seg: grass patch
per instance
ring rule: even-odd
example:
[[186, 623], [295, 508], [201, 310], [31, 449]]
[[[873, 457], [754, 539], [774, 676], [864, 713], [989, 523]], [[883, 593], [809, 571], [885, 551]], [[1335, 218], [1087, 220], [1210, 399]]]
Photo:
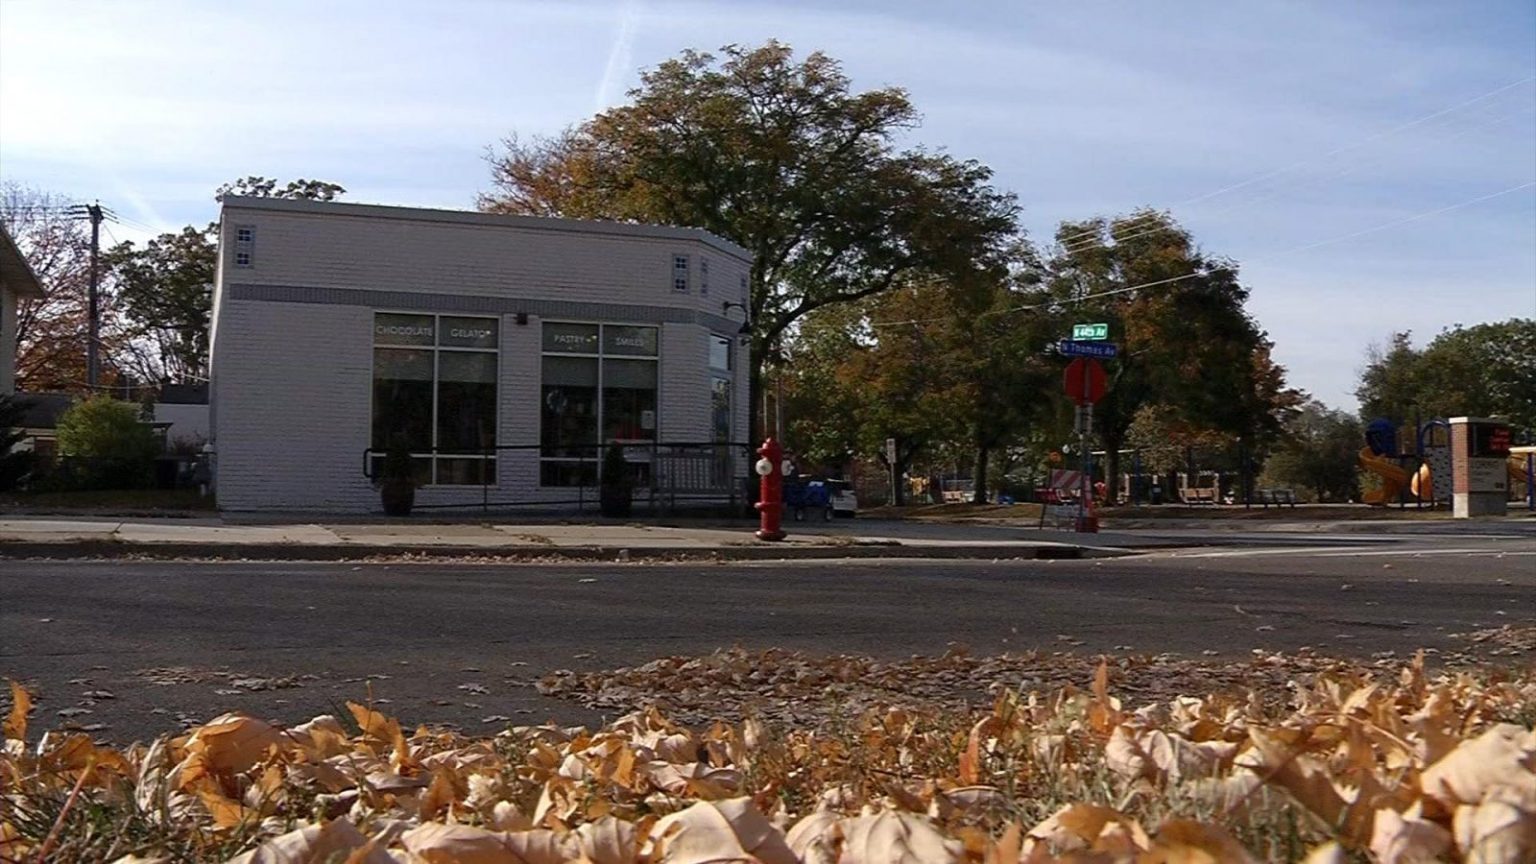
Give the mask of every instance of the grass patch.
[[161, 490], [155, 489], [136, 490], [99, 490], [58, 492], [12, 493], [0, 496], [0, 512], [54, 513], [91, 512], [100, 515], [128, 515], [149, 514], [162, 515], [179, 512], [213, 512], [216, 508], [214, 498], [200, 494], [196, 489]]

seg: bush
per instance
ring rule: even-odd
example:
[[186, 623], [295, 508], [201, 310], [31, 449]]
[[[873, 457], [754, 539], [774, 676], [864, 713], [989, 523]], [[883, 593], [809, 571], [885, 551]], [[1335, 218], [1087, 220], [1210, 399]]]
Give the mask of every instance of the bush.
[[65, 475], [74, 488], [105, 489], [141, 488], [149, 484], [154, 461], [161, 448], [152, 428], [141, 421], [138, 407], [134, 404], [99, 395], [77, 403], [62, 414], [57, 425], [58, 449]]

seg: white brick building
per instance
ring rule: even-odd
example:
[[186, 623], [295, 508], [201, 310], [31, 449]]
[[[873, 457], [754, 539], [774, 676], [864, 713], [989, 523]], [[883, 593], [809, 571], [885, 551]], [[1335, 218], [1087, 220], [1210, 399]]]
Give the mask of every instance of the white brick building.
[[[378, 455], [393, 437], [408, 443], [424, 485], [417, 492], [417, 507], [543, 502], [559, 508], [590, 498], [602, 444], [619, 441], [648, 486], [689, 485], [679, 453], [722, 453], [747, 438], [747, 360], [741, 330], [750, 260], [746, 250], [699, 230], [365, 205], [230, 197], [223, 202], [212, 342], [211, 430], [219, 507], [226, 510], [377, 512], [380, 497], [365, 473], [366, 450]], [[745, 461], [737, 456], [727, 472], [743, 473]]]

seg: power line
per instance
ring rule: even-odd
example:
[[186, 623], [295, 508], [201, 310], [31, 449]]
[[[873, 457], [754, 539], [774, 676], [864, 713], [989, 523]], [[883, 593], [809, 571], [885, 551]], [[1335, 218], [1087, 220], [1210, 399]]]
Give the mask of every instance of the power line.
[[[1313, 243], [1261, 255], [1252, 261], [1266, 261], [1308, 250], [1334, 244], [1467, 207], [1536, 186], [1536, 181], [1529, 181], [1496, 192], [1480, 196], [1450, 205], [1426, 211]], [[1193, 271], [1183, 275], [1102, 291], [1089, 293], [1070, 298], [1071, 302], [1123, 294], [1203, 276], [1206, 271]], [[1058, 305], [1069, 300], [1056, 300], [1048, 302], [1028, 304], [981, 312], [977, 316], [999, 315], [1040, 309]], [[947, 317], [895, 321], [867, 322], [870, 328], [903, 326], [946, 321]]]
[[[1433, 140], [1415, 150], [1421, 150], [1430, 145], [1443, 145], [1479, 131], [1493, 128], [1509, 120], [1532, 114], [1534, 109], [1526, 108], [1521, 110], [1477, 123], [1446, 138]], [[1208, 214], [1213, 217], [1244, 206], [1254, 206], [1274, 198], [1284, 186], [1277, 186], [1261, 197], [1231, 204]], [[1167, 230], [1173, 230], [1173, 226], [1159, 225], [1150, 229], [1126, 235], [1111, 237], [1117, 243], [1121, 243]], [[1310, 180], [1300, 181], [1303, 186], [1336, 179], [1355, 170], [1358, 165], [1350, 165], [1332, 174]], [[1099, 246], [1096, 234], [1089, 241], [1069, 247], [1064, 247], [1064, 251], [1069, 255]]]
[[[1378, 133], [1374, 133], [1351, 143], [1337, 147], [1320, 155], [1297, 161], [1281, 168], [1270, 170], [1175, 204], [1174, 207], [1184, 207], [1200, 203], [1290, 172], [1341, 153], [1348, 152], [1415, 127], [1432, 120], [1460, 110], [1536, 80], [1536, 74], [1504, 85], [1453, 105], [1410, 120]], [[1082, 238], [1097, 238], [1099, 231], [1085, 231], [1059, 238], [1054, 241], [1066, 248]], [[1153, 218], [1156, 214], [1137, 217], [1123, 224], [1130, 225]]]

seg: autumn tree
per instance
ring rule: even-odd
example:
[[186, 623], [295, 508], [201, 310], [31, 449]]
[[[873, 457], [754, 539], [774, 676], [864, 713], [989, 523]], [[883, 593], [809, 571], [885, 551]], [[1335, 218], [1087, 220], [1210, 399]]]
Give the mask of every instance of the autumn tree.
[[[850, 455], [872, 455], [899, 476], [906, 474], [921, 456], [964, 435], [960, 415], [966, 404], [956, 366], [942, 361], [951, 337], [954, 314], [947, 291], [933, 283], [915, 281], [855, 305], [825, 308], [807, 316], [790, 354], [790, 443], [797, 447], [814, 447], [812, 454], [832, 464], [844, 463]], [[884, 443], [888, 438], [895, 442], [895, 463], [887, 460]], [[904, 490], [898, 483], [892, 503], [904, 503]]]
[[[35, 392], [48, 390], [83, 391], [86, 387], [86, 349], [89, 336], [89, 276], [90, 240], [88, 224], [71, 212], [73, 202], [62, 196], [7, 182], [0, 190], [0, 221], [40, 280], [45, 295], [40, 299], [26, 298], [19, 303], [16, 331], [16, 384], [18, 389]], [[110, 383], [123, 341], [123, 329], [114, 292], [104, 283], [100, 296], [102, 380]]]
[[1271, 342], [1244, 308], [1248, 295], [1233, 262], [1211, 256], [1198, 249], [1191, 235], [1166, 213], [1146, 209], [1125, 217], [1063, 223], [1056, 235], [1057, 248], [1048, 265], [1053, 299], [1078, 320], [1106, 321], [1121, 350], [1117, 359], [1107, 363], [1109, 385], [1106, 397], [1095, 406], [1095, 417], [1107, 455], [1107, 475], [1117, 477], [1129, 429], [1143, 406], [1161, 404], [1172, 408], [1187, 426], [1228, 434], [1243, 439], [1255, 453], [1275, 440], [1296, 395], [1285, 387], [1283, 370], [1270, 359]]
[[[207, 374], [213, 285], [216, 277], [218, 225], [213, 223], [201, 228], [189, 225], [177, 232], [166, 232], [139, 246], [131, 242], [120, 243], [103, 254], [104, 265], [112, 272], [132, 338], [124, 348], [125, 359], [141, 380], [164, 382], [206, 379]], [[329, 201], [346, 191], [338, 184], [301, 178], [280, 186], [276, 180], [254, 176], [221, 185], [215, 192], [215, 200], [231, 195]]]
[[878, 294], [920, 275], [964, 273], [995, 256], [1014, 238], [1016, 207], [1013, 197], [990, 186], [991, 170], [978, 163], [918, 149], [899, 149], [897, 139], [916, 125], [919, 115], [904, 91], [893, 87], [856, 93], [836, 60], [817, 52], [797, 61], [789, 47], [772, 41], [755, 48], [726, 46], [719, 55], [689, 51], [644, 73], [628, 104], [612, 108], [552, 138], [507, 138], [490, 159], [494, 189], [480, 198], [481, 208], [495, 212], [660, 223], [702, 228], [741, 245], [751, 253], [752, 393], [760, 392], [763, 361], [803, 317], [818, 310]]
[[1393, 334], [1386, 346], [1371, 348], [1356, 391], [1362, 418], [1386, 417], [1399, 422], [1421, 418], [1460, 416], [1496, 416], [1508, 419], [1517, 429], [1536, 431], [1536, 318], [1518, 318], [1466, 327], [1458, 326], [1443, 331], [1421, 350], [1414, 347], [1409, 332]]

